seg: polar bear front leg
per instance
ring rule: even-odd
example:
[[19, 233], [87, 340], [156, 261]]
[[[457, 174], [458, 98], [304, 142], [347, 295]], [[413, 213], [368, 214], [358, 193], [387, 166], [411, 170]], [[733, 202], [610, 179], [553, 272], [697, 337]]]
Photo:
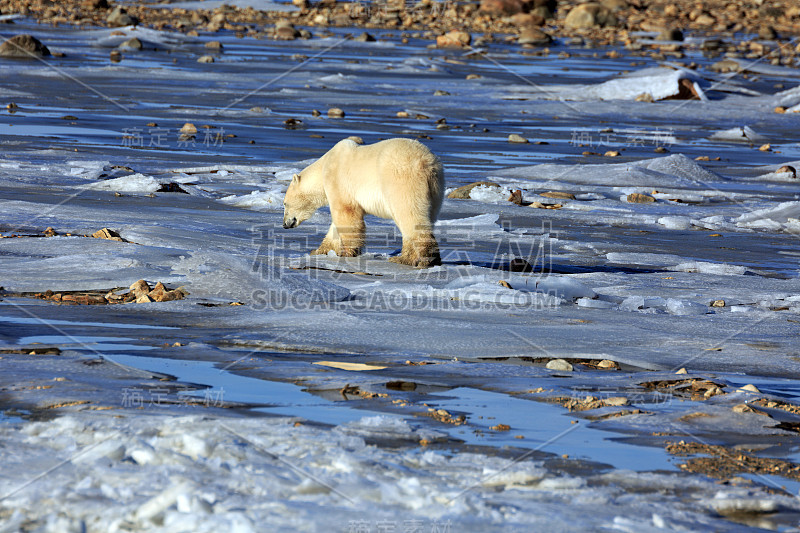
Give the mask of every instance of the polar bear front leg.
[[329, 251], [334, 250], [334, 251], [338, 250], [340, 245], [339, 240], [339, 235], [334, 224], [332, 223], [326, 235], [318, 248], [310, 252], [310, 255], [326, 255]]
[[339, 237], [339, 246], [335, 253], [341, 257], [354, 257], [360, 255], [365, 243], [365, 235], [366, 229], [364, 221], [364, 211], [360, 208], [356, 206], [343, 206], [339, 207], [332, 205], [331, 210], [334, 225]]

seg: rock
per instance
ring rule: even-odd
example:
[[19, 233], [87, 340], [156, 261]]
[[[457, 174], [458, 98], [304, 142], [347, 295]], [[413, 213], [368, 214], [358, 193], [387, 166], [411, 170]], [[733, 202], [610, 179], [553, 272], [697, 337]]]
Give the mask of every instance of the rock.
[[455, 199], [470, 199], [470, 194], [472, 190], [476, 187], [480, 186], [495, 187], [499, 188], [500, 187], [498, 183], [487, 181], [478, 181], [470, 184], [459, 187], [448, 194], [446, 198]]
[[766, 152], [772, 151], [771, 146], [770, 144], [764, 144], [759, 147], [759, 151]]
[[778, 34], [774, 28], [770, 26], [763, 26], [759, 28], [758, 33], [759, 38], [765, 40], [774, 40], [778, 39]]
[[223, 45], [220, 41], [214, 40], [216, 41], [210, 41], [206, 43], [205, 44], [205, 48], [215, 50], [219, 50], [223, 49]]
[[796, 169], [792, 166], [788, 165], [784, 165], [776, 170], [776, 173], [791, 173], [792, 177], [793, 178], [797, 178], [797, 174]]
[[716, 307], [718, 308], [727, 306], [725, 300], [719, 299], [711, 302], [710, 306], [712, 307]]
[[44, 235], [48, 237], [56, 236], [57, 234], [56, 230], [52, 227], [47, 227], [43, 232]]
[[656, 101], [652, 95], [652, 94], [646, 92], [638, 95], [635, 99], [635, 101], [639, 102], [643, 102], [652, 103]]
[[432, 94], [435, 96], [450, 96], [451, 93], [447, 92], [449, 91], [441, 90], [437, 90]]
[[27, 34], [22, 34], [11, 37], [0, 45], [0, 57], [33, 58], [51, 56], [50, 52], [46, 46], [34, 36]]
[[110, 53], [109, 57], [112, 62], [120, 62], [123, 56], [122, 55], [118, 50], [112, 50]]
[[366, 32], [363, 32], [357, 37], [353, 39], [354, 41], [361, 42], [375, 42], [376, 40], [374, 36]]
[[700, 97], [694, 84], [690, 79], [683, 78], [678, 81], [679, 93], [663, 99], [667, 100], [699, 100]]
[[481, 75], [472, 73], [470, 74], [468, 74], [465, 79], [470, 80], [480, 79], [484, 78]]
[[683, 41], [684, 37], [683, 33], [680, 29], [674, 28], [665, 28], [657, 35], [657, 40], [666, 41]]
[[540, 202], [536, 201], [534, 201], [528, 206], [532, 208], [543, 209], [559, 209], [563, 207], [562, 204], [544, 204]]
[[688, 374], [686, 368], [681, 368], [675, 372], [676, 374], [683, 375]]
[[329, 118], [343, 118], [345, 117], [345, 113], [342, 109], [338, 108], [330, 108], [327, 113]]
[[396, 117], [399, 118], [409, 118], [409, 113], [405, 111], [400, 111], [396, 113]]
[[127, 242], [122, 238], [121, 238], [120, 234], [115, 231], [108, 228], [103, 228], [92, 234], [92, 237], [101, 239], [118, 241], [121, 242]]
[[529, 13], [517, 13], [510, 18], [513, 24], [520, 28], [537, 27], [544, 25], [546, 21], [545, 17], [537, 14]]
[[181, 128], [180, 130], [179, 130], [181, 134], [188, 135], [196, 135], [198, 131], [196, 127], [193, 123], [185, 123]]
[[626, 200], [630, 203], [650, 203], [655, 202], [655, 198], [651, 196], [645, 194], [637, 193], [634, 193], [627, 195]]
[[553, 42], [552, 36], [537, 28], [531, 27], [527, 27], [520, 32], [517, 41], [517, 43], [521, 45], [540, 46], [547, 46]]
[[670, 151], [666, 148], [661, 146], [654, 148], [654, 152], [660, 154], [667, 153]]
[[525, 138], [517, 134], [510, 134], [508, 137], [508, 142], [513, 143], [518, 143], [525, 144], [529, 143], [528, 139]]
[[613, 368], [617, 368], [620, 366], [614, 361], [613, 361], [605, 359], [600, 361], [597, 365], [598, 368], [605, 369]]
[[774, 112], [778, 114], [785, 114], [787, 110], [787, 108], [783, 106], [777, 106], [774, 108]]
[[549, 191], [547, 192], [539, 193], [539, 195], [545, 197], [549, 198], [562, 199], [567, 199], [576, 200], [575, 195], [572, 193], [560, 191]]
[[136, 298], [135, 303], [150, 303], [155, 301], [150, 296], [146, 294], [142, 294]]
[[748, 384], [742, 387], [738, 390], [743, 391], [755, 393], [759, 393], [762, 392], [754, 385], [752, 384]]
[[462, 30], [452, 30], [443, 35], [439, 35], [436, 39], [436, 46], [442, 48], [461, 48], [469, 46], [472, 40], [470, 33]]
[[591, 2], [582, 4], [575, 7], [569, 12], [564, 21], [565, 28], [573, 29], [586, 29], [598, 27], [616, 26], [618, 22], [614, 14], [607, 8], [598, 3]]
[[107, 0], [86, 0], [82, 5], [85, 9], [90, 10], [105, 10], [110, 7]]
[[107, 24], [112, 27], [118, 27], [134, 25], [138, 24], [138, 19], [128, 14], [125, 8], [117, 5], [107, 17], [106, 20]]
[[514, 15], [520, 13], [527, 13], [534, 7], [532, 2], [529, 0], [481, 0], [480, 7], [480, 11], [496, 15]]
[[293, 40], [300, 36], [300, 32], [296, 29], [292, 23], [287, 20], [280, 20], [275, 25], [273, 33], [273, 37], [277, 40]]
[[140, 50], [143, 48], [143, 44], [138, 38], [134, 37], [127, 40], [120, 44], [119, 47], [120, 49], [135, 50]]
[[605, 8], [612, 12], [622, 11], [630, 7], [626, 0], [601, 0], [600, 5]]
[[216, 60], [213, 56], [209, 55], [204, 55], [200, 57], [197, 60], [198, 63], [212, 63]]
[[726, 59], [713, 63], [709, 68], [710, 71], [721, 73], [738, 72], [742, 69], [740, 65], [736, 60], [732, 59]]
[[713, 16], [709, 14], [704, 12], [702, 13], [694, 19], [694, 23], [700, 26], [708, 27], [713, 25], [718, 21]]
[[136, 282], [130, 286], [130, 292], [137, 298], [143, 295], [148, 295], [151, 291], [150, 287], [145, 280], [141, 279]]
[[573, 367], [570, 363], [563, 359], [552, 359], [546, 364], [546, 368], [550, 370], [561, 371], [573, 371]]
[[613, 406], [615, 407], [628, 405], [629, 401], [627, 397], [618, 396], [620, 397], [611, 397], [607, 398], [602, 402], [607, 406]]
[[622, 154], [618, 151], [614, 150], [611, 150], [606, 152], [604, 154], [605, 157], [618, 157]]
[[522, 191], [520, 190], [516, 190], [512, 192], [507, 200], [510, 202], [521, 206], [523, 203]]

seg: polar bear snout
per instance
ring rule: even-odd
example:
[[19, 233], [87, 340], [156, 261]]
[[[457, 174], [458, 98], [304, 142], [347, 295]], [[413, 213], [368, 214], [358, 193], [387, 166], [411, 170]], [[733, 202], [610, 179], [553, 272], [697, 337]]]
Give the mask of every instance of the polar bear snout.
[[295, 227], [299, 224], [296, 217], [292, 217], [291, 219], [287, 217], [284, 218], [283, 227], [285, 229], [290, 229]]

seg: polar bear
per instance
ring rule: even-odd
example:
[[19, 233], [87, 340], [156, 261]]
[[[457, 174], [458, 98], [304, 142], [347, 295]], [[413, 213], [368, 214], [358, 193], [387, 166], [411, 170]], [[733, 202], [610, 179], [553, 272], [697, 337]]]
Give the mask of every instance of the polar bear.
[[294, 228], [313, 215], [318, 208], [329, 204], [332, 220], [330, 228], [319, 247], [310, 254], [325, 254], [332, 250], [340, 257], [352, 257], [360, 254], [365, 242], [364, 214], [369, 214], [393, 220], [401, 232], [403, 241], [401, 254], [390, 261], [417, 267], [425, 267], [441, 264], [438, 246], [432, 231], [442, 204], [444, 189], [444, 174], [441, 162], [429, 149], [418, 141], [400, 138], [394, 138], [367, 145], [359, 145], [349, 139], [342, 140], [315, 162], [294, 176], [284, 198], [284, 229]]

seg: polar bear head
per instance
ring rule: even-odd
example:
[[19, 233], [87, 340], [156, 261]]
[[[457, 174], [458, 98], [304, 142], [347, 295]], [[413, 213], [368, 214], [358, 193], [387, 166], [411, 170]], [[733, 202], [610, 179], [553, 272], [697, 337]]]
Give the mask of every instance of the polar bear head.
[[294, 228], [304, 221], [311, 217], [320, 206], [318, 201], [316, 201], [316, 191], [309, 187], [312, 180], [299, 174], [294, 174], [291, 182], [284, 197], [284, 216], [283, 227], [286, 229]]

